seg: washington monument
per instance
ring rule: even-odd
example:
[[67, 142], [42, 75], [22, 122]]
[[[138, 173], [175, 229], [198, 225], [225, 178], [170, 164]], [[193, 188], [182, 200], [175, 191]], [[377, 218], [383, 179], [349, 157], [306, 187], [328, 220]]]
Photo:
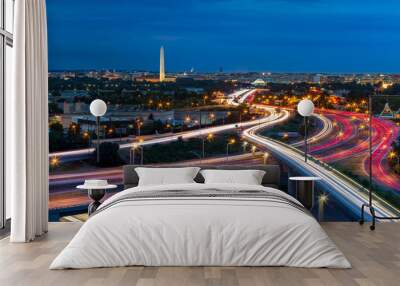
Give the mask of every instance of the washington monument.
[[165, 47], [161, 46], [160, 51], [160, 66], [159, 81], [162, 82], [165, 80], [165, 71], [164, 54], [164, 48]]

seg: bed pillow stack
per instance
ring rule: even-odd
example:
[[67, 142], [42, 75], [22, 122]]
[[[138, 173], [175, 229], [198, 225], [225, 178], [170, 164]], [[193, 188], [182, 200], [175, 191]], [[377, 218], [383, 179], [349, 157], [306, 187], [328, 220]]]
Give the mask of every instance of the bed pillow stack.
[[205, 184], [219, 183], [220, 184], [236, 184], [257, 185], [261, 185], [264, 176], [267, 172], [260, 170], [225, 170], [207, 169], [200, 172], [202, 176], [203, 176], [205, 180]]
[[196, 167], [172, 168], [154, 168], [137, 167], [135, 170], [139, 177], [138, 186], [158, 185], [175, 184], [180, 184], [195, 183], [194, 179], [199, 172], [200, 168]]

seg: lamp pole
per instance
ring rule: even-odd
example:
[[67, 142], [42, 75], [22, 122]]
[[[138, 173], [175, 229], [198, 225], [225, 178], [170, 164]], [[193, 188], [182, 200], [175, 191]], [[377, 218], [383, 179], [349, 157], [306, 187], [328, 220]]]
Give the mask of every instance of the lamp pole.
[[205, 155], [205, 138], [206, 137], [202, 136], [202, 159], [204, 159]]
[[308, 156], [308, 139], [308, 118], [314, 111], [314, 104], [311, 100], [307, 99], [302, 99], [299, 103], [297, 107], [297, 110], [300, 115], [304, 117], [304, 132], [305, 130], [304, 139], [305, 150], [304, 152], [305, 158], [305, 162], [307, 162]]
[[138, 135], [140, 138], [141, 134], [141, 130], [142, 122], [140, 121], [137, 122], [138, 130]]
[[96, 132], [97, 138], [96, 142], [97, 148], [96, 156], [97, 154], [96, 162], [99, 163], [100, 161], [100, 148], [99, 150], [100, 146], [100, 116], [96, 116]]
[[[365, 208], [369, 208], [370, 213], [372, 217], [372, 223], [370, 226], [370, 230], [375, 230], [376, 219], [383, 220], [399, 220], [400, 218], [397, 212], [397, 216], [378, 216], [375, 211], [373, 204], [373, 177], [372, 179], [373, 174], [373, 170], [372, 165], [373, 161], [372, 158], [373, 154], [372, 147], [372, 138], [373, 110], [372, 105], [374, 97], [381, 97], [376, 90], [374, 95], [369, 95], [369, 125], [369, 199], [368, 204], [366, 203], [362, 204], [361, 209], [361, 215], [359, 223], [362, 225], [364, 222], [364, 212]], [[387, 97], [400, 97], [400, 95], [387, 95]]]
[[306, 116], [304, 116], [304, 124], [305, 128], [304, 126], [305, 134], [304, 138], [305, 150], [305, 162], [307, 162], [308, 154], [308, 148], [307, 139], [308, 135], [307, 132], [308, 132], [307, 128], [308, 124], [308, 119], [307, 121], [308, 117]]
[[252, 156], [256, 156], [255, 155], [257, 148], [255, 145], [252, 145], [251, 152], [252, 150]]
[[369, 96], [369, 140], [369, 204], [371, 207], [372, 203], [372, 118], [373, 120], [372, 113], [372, 96]]
[[205, 157], [205, 141], [208, 140], [206, 141], [211, 141], [213, 139], [214, 135], [211, 133], [207, 134], [206, 136], [202, 136], [202, 159], [206, 158]]
[[143, 151], [144, 147], [142, 146], [140, 146], [141, 152], [141, 165], [143, 165], [144, 159], [144, 149]]
[[267, 153], [264, 153], [263, 157], [264, 161], [264, 165], [266, 165], [269, 157], [269, 153], [265, 152]]
[[229, 158], [229, 145], [235, 144], [236, 140], [233, 138], [231, 139], [227, 142], [226, 149], [226, 159], [228, 162]]
[[96, 124], [97, 142], [96, 161], [98, 165], [100, 161], [100, 117], [104, 115], [105, 114], [107, 110], [107, 106], [105, 102], [104, 101], [99, 99], [96, 99], [91, 102], [90, 107], [90, 111], [92, 115], [96, 117]]
[[246, 141], [244, 141], [242, 147], [243, 145], [243, 153], [247, 152], [246, 151], [246, 148], [248, 144], [248, 142]]
[[202, 127], [202, 113], [200, 109], [199, 111], [199, 129], [203, 128]]
[[138, 147], [136, 143], [134, 144], [133, 145], [131, 149], [131, 164], [135, 164], [135, 156], [136, 150]]

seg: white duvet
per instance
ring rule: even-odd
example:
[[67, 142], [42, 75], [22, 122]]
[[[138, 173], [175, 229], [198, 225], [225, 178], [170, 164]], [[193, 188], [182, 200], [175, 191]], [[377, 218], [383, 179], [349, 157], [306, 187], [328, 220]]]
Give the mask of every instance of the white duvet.
[[285, 196], [294, 201], [291, 197], [278, 190], [261, 186], [230, 184], [184, 184], [174, 185], [139, 187], [128, 189], [110, 198], [102, 204], [101, 208], [108, 207], [92, 217], [86, 222], [68, 245], [51, 264], [50, 269], [108, 267], [135, 265], [156, 266], [280, 266], [350, 268], [350, 264], [313, 217], [292, 206], [263, 200], [240, 198], [187, 198], [183, 199], [171, 198], [154, 199], [135, 201], [125, 201], [112, 205], [120, 197], [133, 192], [177, 190], [203, 190], [213, 188], [221, 190], [263, 190]]

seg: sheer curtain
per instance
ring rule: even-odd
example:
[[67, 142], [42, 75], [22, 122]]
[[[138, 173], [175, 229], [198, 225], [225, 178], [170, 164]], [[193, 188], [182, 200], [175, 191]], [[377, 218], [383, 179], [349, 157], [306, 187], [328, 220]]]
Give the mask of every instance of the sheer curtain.
[[28, 242], [47, 231], [48, 225], [48, 84], [47, 28], [45, 0], [17, 0], [15, 4], [15, 20], [14, 55], [15, 63], [13, 75], [13, 93], [10, 99], [10, 109], [7, 116], [7, 136], [11, 136], [8, 141], [6, 163], [8, 168], [7, 187], [11, 187], [11, 233], [10, 242]]

